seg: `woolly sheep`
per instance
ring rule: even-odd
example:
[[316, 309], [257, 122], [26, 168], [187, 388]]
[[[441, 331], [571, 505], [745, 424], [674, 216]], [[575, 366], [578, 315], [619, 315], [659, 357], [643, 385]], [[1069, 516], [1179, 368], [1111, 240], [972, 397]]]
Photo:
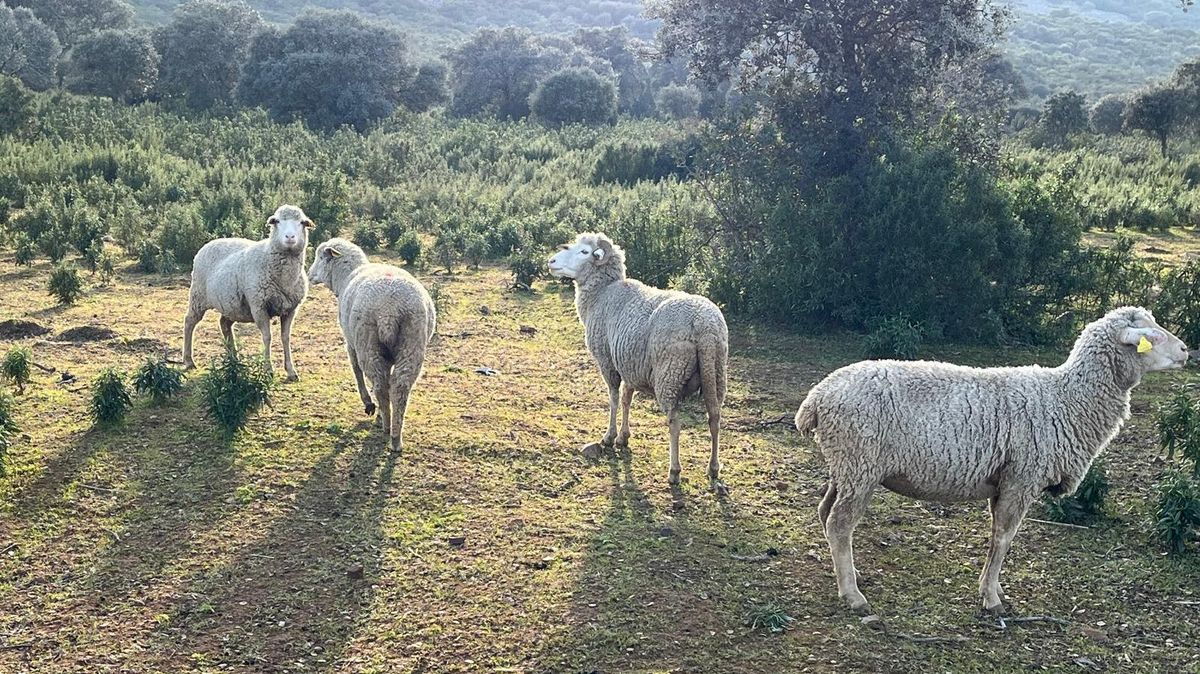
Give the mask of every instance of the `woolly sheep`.
[[[626, 278], [625, 253], [602, 233], [581, 233], [572, 244], [563, 245], [547, 264], [553, 276], [575, 280], [577, 313], [585, 329], [585, 341], [609, 389], [609, 426], [601, 444], [626, 446], [630, 435], [628, 422], [631, 401], [635, 391], [654, 396], [670, 425], [670, 484], [678, 484], [681, 470], [678, 451], [681, 401], [700, 390], [707, 412], [711, 439], [711, 456], [707, 475], [720, 491], [719, 433], [721, 410], [726, 392], [728, 330], [722, 313], [709, 299], [681, 292], [660, 290]], [[624, 410], [619, 436], [616, 427], [618, 396]]]
[[1073, 493], [1099, 452], [1114, 438], [1129, 415], [1130, 392], [1148, 372], [1182, 367], [1189, 356], [1183, 342], [1156, 324], [1149, 310], [1124, 306], [1085, 327], [1065, 363], [1053, 368], [1027, 367], [973, 368], [937, 362], [864, 361], [838, 369], [811, 389], [794, 420], [799, 431], [814, 433], [831, 475], [817, 511], [831, 549], [839, 593], [856, 610], [869, 612], [868, 602], [858, 589], [852, 549], [853, 531], [878, 484], [910, 498], [948, 502], [989, 499], [993, 525], [989, 552], [979, 580], [984, 610], [1000, 614], [1004, 597], [998, 580], [1004, 558], [1026, 512], [1044, 490], [1060, 496]]
[[435, 331], [436, 320], [434, 303], [425, 288], [407, 272], [394, 266], [369, 262], [361, 248], [345, 239], [335, 238], [319, 245], [309, 275], [310, 282], [326, 285], [338, 299], [339, 321], [359, 393], [367, 415], [374, 414], [376, 407], [365, 387], [364, 376], [370, 379], [377, 400], [381, 427], [389, 434], [392, 451], [402, 450], [403, 423], [411, 390], [421, 372], [427, 346]]
[[195, 327], [211, 308], [221, 314], [220, 325], [225, 339], [232, 349], [233, 341], [233, 323], [253, 323], [261, 330], [264, 358], [270, 368], [271, 318], [279, 317], [287, 381], [297, 380], [290, 344], [291, 330], [296, 314], [307, 293], [307, 284], [304, 272], [305, 255], [312, 221], [297, 206], [283, 205], [266, 221], [270, 232], [265, 240], [255, 241], [239, 238], [221, 238], [205, 244], [194, 257], [188, 312], [185, 318], [183, 358], [186, 369], [193, 369], [192, 340]]

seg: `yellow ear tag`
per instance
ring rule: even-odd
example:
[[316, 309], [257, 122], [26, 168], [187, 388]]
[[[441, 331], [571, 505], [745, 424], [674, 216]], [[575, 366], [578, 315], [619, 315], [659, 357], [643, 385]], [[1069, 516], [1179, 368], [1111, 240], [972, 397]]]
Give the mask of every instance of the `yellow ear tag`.
[[1153, 347], [1152, 343], [1144, 336], [1142, 336], [1137, 346], [1137, 353], [1145, 353], [1151, 351]]

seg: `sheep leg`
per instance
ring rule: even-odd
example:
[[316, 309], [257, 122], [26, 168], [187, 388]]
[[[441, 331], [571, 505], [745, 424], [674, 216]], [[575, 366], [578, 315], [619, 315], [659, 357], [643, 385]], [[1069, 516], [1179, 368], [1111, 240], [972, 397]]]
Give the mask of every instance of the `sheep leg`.
[[827, 523], [831, 509], [836, 499], [837, 493], [837, 489], [833, 486], [832, 482], [828, 482], [825, 486], [824, 493], [818, 507], [818, 513], [820, 521], [822, 525], [823, 531], [827, 531]]
[[668, 418], [670, 437], [670, 469], [668, 483], [674, 485], [678, 485], [680, 481], [681, 466], [679, 456], [679, 441], [680, 425], [679, 412], [677, 406], [668, 413]]
[[631, 435], [629, 425], [629, 420], [631, 404], [635, 391], [628, 383], [625, 383], [621, 393], [622, 418], [620, 430], [615, 441], [616, 446], [621, 447], [627, 447]]
[[202, 319], [206, 312], [205, 310], [190, 306], [185, 318], [184, 333], [183, 358], [185, 369], [190, 370], [195, 368], [193, 357], [193, 335], [195, 327]]
[[293, 322], [297, 312], [293, 310], [292, 312], [282, 315], [280, 319], [281, 329], [281, 340], [284, 356], [284, 365], [287, 376], [287, 381], [292, 382], [299, 380], [295, 369], [293, 361], [290, 343], [290, 335]]
[[273, 371], [271, 360], [271, 341], [270, 318], [268, 315], [261, 313], [253, 313], [252, 315], [255, 325], [261, 331], [263, 347], [263, 357], [268, 373]]
[[423, 347], [414, 354], [402, 358], [396, 364], [391, 374], [391, 390], [392, 413], [390, 430], [391, 440], [391, 447], [393, 452], [401, 452], [403, 445], [403, 434], [404, 422], [411, 391], [419, 375], [424, 356]]
[[828, 512], [825, 524], [826, 537], [830, 546], [838, 589], [840, 597], [847, 601], [852, 610], [865, 614], [871, 613], [869, 604], [858, 588], [856, 570], [853, 557], [853, 530], [865, 512], [871, 496], [871, 489], [856, 493], [848, 489], [836, 490], [831, 485], [830, 490], [835, 492], [834, 500]]
[[981, 574], [980, 589], [984, 610], [994, 614], [1000, 614], [1003, 610], [1003, 593], [999, 580], [1001, 571], [1005, 557], [1024, 517], [1034, 498], [1024, 492], [1002, 491], [990, 501], [993, 524], [992, 537], [986, 562]]
[[236, 350], [235, 339], [233, 329], [234, 321], [223, 316], [220, 319], [220, 326], [226, 348]]
[[601, 445], [607, 447], [612, 447], [617, 436], [617, 430], [616, 426], [621, 383], [620, 375], [615, 371], [605, 371], [603, 374], [609, 389], [609, 422], [608, 429], [601, 441]]
[[711, 443], [711, 451], [710, 462], [708, 470], [708, 477], [715, 482], [719, 482], [720, 478], [721, 466], [719, 458], [719, 448], [721, 409], [719, 404], [707, 404], [707, 398], [706, 401]]
[[379, 423], [382, 430], [390, 435], [391, 431], [391, 411], [390, 378], [391, 365], [387, 363], [378, 355], [365, 355], [366, 361], [362, 364], [365, 375], [370, 379], [378, 406]]
[[376, 412], [376, 405], [372, 400], [367, 390], [364, 379], [363, 371], [358, 359], [357, 355], [353, 348], [348, 346], [347, 349], [356, 382], [357, 389], [364, 406], [364, 413], [368, 416], [373, 416]]

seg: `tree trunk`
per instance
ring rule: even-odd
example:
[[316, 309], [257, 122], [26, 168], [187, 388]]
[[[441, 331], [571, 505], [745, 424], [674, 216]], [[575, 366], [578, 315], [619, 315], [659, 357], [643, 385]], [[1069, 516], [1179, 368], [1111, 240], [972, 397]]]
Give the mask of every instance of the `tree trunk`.
[[1167, 148], [1167, 144], [1168, 134], [1165, 132], [1160, 132], [1159, 134], [1160, 146], [1161, 154], [1164, 159], [1167, 158], [1168, 151]]

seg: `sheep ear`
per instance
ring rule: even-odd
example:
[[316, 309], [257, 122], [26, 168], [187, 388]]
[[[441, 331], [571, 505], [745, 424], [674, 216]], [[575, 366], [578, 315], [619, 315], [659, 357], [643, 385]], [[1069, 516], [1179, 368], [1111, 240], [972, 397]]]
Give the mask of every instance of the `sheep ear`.
[[592, 255], [597, 262], [603, 261], [606, 256], [605, 252], [602, 248], [598, 248], [593, 251]]
[[316, 225], [309, 219], [304, 219], [301, 223], [305, 228], [310, 229]]
[[343, 253], [337, 248], [332, 246], [327, 249], [331, 257], [338, 258], [342, 257]]
[[1119, 341], [1124, 344], [1138, 347], [1138, 351], [1143, 353], [1150, 350], [1156, 345], [1163, 344], [1166, 340], [1166, 335], [1160, 330], [1153, 328], [1125, 328], [1121, 333], [1119, 337]]
[[275, 216], [271, 216], [267, 221], [268, 228], [272, 228], [279, 223], [279, 219]]

